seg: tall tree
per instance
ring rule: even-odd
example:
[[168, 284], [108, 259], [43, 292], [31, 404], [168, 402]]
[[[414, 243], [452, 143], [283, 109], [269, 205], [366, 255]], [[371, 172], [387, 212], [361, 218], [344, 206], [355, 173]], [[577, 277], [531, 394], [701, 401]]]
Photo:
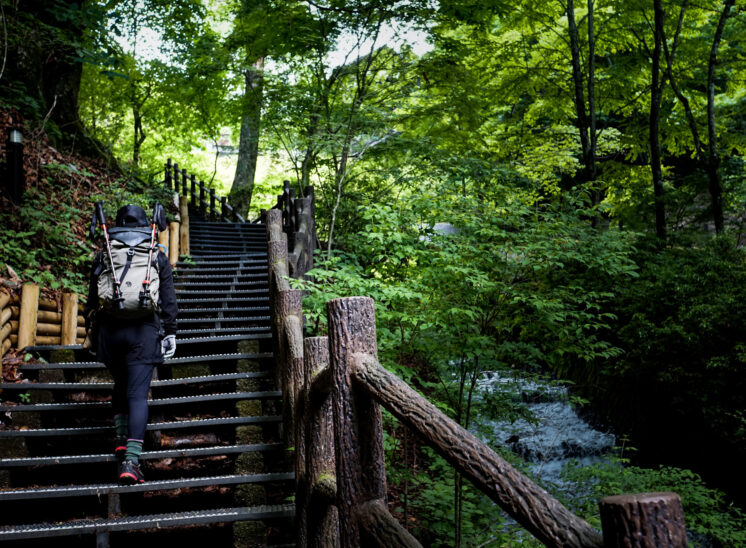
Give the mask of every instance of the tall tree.
[[661, 162], [661, 151], [659, 138], [660, 114], [663, 86], [661, 80], [662, 72], [660, 67], [661, 51], [665, 39], [664, 30], [664, 13], [661, 0], [654, 0], [654, 49], [652, 55], [651, 80], [650, 122], [649, 133], [650, 159], [651, 170], [654, 192], [656, 228], [656, 233], [659, 239], [665, 239], [665, 209]]

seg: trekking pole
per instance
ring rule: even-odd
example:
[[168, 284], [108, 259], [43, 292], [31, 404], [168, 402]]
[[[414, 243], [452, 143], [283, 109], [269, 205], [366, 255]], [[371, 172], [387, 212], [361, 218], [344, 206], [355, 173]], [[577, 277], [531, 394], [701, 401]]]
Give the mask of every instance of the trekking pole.
[[121, 283], [118, 279], [115, 271], [109, 236], [106, 224], [106, 220], [101, 201], [97, 201], [95, 205], [94, 219], [97, 217], [103, 231], [105, 239], [109, 260], [112, 267], [112, 274], [114, 285], [114, 298], [113, 300], [119, 310], [124, 310], [123, 298], [121, 292]]
[[155, 202], [151, 223], [152, 230], [148, 261], [148, 266], [145, 279], [143, 281], [143, 286], [139, 296], [139, 301], [140, 307], [144, 308], [147, 307], [147, 302], [149, 295], [151, 280], [151, 269], [153, 254], [155, 246], [156, 229], [164, 230], [166, 225], [165, 218], [165, 213], [160, 203]]

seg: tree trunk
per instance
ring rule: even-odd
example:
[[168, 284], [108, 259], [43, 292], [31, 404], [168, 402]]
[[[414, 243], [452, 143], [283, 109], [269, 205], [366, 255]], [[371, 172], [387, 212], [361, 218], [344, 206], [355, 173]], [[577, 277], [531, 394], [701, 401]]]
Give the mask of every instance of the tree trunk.
[[715, 75], [715, 68], [717, 64], [717, 55], [725, 24], [731, 9], [734, 4], [734, 0], [725, 0], [716, 31], [714, 36], [708, 63], [707, 90], [708, 149], [707, 168], [713, 215], [716, 231], [719, 235], [724, 230], [724, 218], [722, 200], [722, 188], [719, 171], [720, 159], [717, 147], [716, 122], [714, 101]]
[[[577, 124], [581, 143], [582, 155], [585, 173], [583, 178], [588, 180], [591, 175], [590, 171], [592, 162], [591, 145], [589, 138], [589, 124], [586, 112], [585, 99], [583, 89], [583, 78], [580, 60], [580, 50], [577, 25], [576, 25], [573, 0], [567, 0], [567, 6], [566, 13], [568, 20], [568, 28], [570, 36], [572, 75], [574, 90], [574, 100], [577, 118]], [[593, 25], [589, 22], [590, 29]]]
[[261, 114], [263, 99], [263, 79], [264, 57], [260, 57], [245, 73], [244, 108], [241, 126], [238, 161], [232, 186], [230, 192], [231, 202], [241, 216], [247, 217], [251, 202], [258, 158], [258, 146], [260, 134]]
[[660, 57], [663, 40], [664, 26], [664, 14], [662, 6], [662, 0], [654, 0], [654, 48], [652, 62], [651, 97], [649, 124], [649, 139], [652, 179], [654, 191], [656, 227], [656, 233], [659, 239], [665, 239], [665, 214], [664, 193], [662, 179], [661, 156], [659, 137], [659, 124], [662, 93], [662, 86], [660, 80], [661, 73], [660, 68]]

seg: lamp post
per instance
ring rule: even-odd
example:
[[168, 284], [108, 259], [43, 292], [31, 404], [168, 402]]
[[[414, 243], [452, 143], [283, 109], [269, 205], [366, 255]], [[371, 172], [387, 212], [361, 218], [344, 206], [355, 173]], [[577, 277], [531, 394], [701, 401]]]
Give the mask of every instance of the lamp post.
[[23, 135], [20, 129], [16, 127], [10, 127], [8, 133], [6, 147], [6, 187], [11, 200], [15, 205], [20, 205], [25, 186], [25, 175], [23, 167]]

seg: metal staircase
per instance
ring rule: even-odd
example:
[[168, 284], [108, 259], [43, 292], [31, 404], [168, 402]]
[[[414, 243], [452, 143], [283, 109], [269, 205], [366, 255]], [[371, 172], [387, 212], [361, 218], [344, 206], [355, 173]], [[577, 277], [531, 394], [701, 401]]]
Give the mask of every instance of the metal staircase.
[[[116, 483], [117, 465], [113, 452], [114, 434], [111, 416], [111, 380], [103, 365], [79, 347], [33, 347], [28, 350], [42, 360], [18, 368], [29, 382], [0, 384], [0, 411], [11, 417], [0, 434], [0, 540], [4, 545], [37, 546], [161, 546], [165, 543], [209, 541], [211, 546], [251, 546], [292, 542], [293, 505], [288, 502], [293, 478], [286, 449], [279, 441], [281, 392], [277, 389], [273, 367], [265, 225], [245, 223], [214, 223], [192, 220], [190, 224], [191, 257], [175, 266], [175, 280], [179, 312], [176, 356], [157, 369], [151, 388], [150, 419], [141, 464], [147, 481], [143, 485], [121, 486]], [[249, 522], [243, 529], [235, 522]]]

